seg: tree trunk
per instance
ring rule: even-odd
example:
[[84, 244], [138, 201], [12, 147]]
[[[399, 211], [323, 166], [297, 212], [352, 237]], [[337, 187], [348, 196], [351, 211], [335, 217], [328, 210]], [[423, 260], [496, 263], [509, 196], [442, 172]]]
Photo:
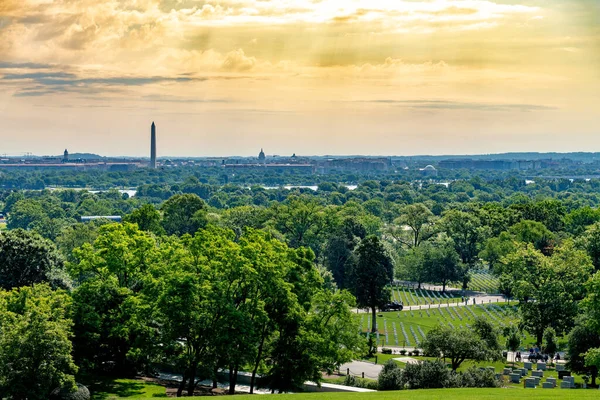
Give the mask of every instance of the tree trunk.
[[182, 395], [183, 390], [185, 387], [185, 386], [187, 379], [187, 372], [184, 372], [182, 376], [182, 380], [178, 388], [177, 393], [177, 397], [181, 397]]
[[233, 371], [233, 375], [231, 371], [230, 372], [230, 381], [229, 394], [231, 395], [235, 394], [235, 389], [237, 380], [238, 372], [238, 368], [239, 367], [235, 366]]
[[377, 326], [377, 319], [376, 321], [377, 314], [376, 307], [372, 307], [372, 328], [371, 332], [374, 333], [378, 332], [377, 331], [376, 324]]
[[251, 380], [250, 385], [250, 394], [254, 394], [254, 388], [257, 371], [258, 370], [261, 358], [266, 335], [266, 334], [263, 330], [263, 333], [259, 347], [257, 356], [253, 371], [252, 372]]
[[193, 365], [190, 369], [189, 379], [188, 386], [188, 396], [193, 396], [193, 394], [196, 384], [195, 385], [196, 369], [196, 365]]
[[442, 292], [445, 293], [446, 285], [446, 281], [441, 282], [443, 283], [443, 288]]
[[592, 370], [591, 377], [591, 384], [592, 386], [596, 386], [596, 378], [598, 373], [595, 369], [593, 372]]

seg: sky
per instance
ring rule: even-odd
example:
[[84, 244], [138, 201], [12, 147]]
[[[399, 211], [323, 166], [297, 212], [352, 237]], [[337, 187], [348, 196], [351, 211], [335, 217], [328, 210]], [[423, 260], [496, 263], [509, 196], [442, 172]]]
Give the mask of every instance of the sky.
[[112, 155], [148, 156], [151, 121], [157, 122], [158, 156], [203, 156], [256, 155], [263, 147], [267, 154], [291, 155], [356, 154], [374, 155], [473, 154], [518, 151], [600, 151], [600, 0], [204, 0], [0, 0], [0, 155], [59, 154], [64, 150]]

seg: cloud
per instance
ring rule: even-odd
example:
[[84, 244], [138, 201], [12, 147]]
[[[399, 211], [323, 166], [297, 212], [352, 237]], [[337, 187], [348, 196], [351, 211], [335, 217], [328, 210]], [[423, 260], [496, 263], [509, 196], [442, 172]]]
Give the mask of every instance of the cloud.
[[365, 100], [353, 101], [356, 103], [362, 103], [385, 104], [401, 107], [415, 109], [438, 110], [462, 110], [485, 111], [523, 111], [523, 112], [556, 110], [556, 107], [543, 105], [531, 104], [507, 103], [468, 102], [444, 100], [403, 100], [381, 99], [375, 99], [371, 100]]
[[54, 67], [55, 66], [51, 64], [37, 63], [24, 62], [20, 63], [4, 62], [0, 62], [0, 69], [46, 69]]
[[237, 49], [226, 54], [225, 58], [222, 63], [222, 69], [226, 71], [247, 71], [255, 67], [257, 63], [256, 57], [247, 57], [242, 49]]

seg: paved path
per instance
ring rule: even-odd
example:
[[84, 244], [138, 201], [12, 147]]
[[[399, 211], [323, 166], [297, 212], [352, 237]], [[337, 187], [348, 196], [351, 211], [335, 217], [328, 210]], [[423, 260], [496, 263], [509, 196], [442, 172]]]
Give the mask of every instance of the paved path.
[[407, 364], [416, 364], [420, 362], [421, 361], [410, 357], [400, 357], [398, 358], [394, 358], [395, 361], [398, 361]]
[[365, 377], [366, 378], [373, 379], [377, 379], [379, 374], [384, 366], [372, 363], [363, 361], [353, 361], [348, 363], [344, 364], [340, 367], [340, 373], [345, 375], [349, 369], [350, 374], [358, 377], [362, 377], [363, 372]]

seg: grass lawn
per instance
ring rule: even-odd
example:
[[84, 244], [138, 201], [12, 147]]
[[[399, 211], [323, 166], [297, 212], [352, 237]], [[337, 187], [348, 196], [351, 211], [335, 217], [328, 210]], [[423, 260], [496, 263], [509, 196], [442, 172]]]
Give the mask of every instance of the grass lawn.
[[166, 388], [157, 384], [139, 379], [118, 379], [114, 380], [109, 378], [98, 378], [91, 380], [83, 380], [83, 382], [90, 390], [92, 400], [105, 400], [123, 398], [142, 399], [166, 397]]
[[[525, 398], [531, 400], [556, 399], [558, 395], [562, 400], [597, 399], [599, 395], [598, 390], [574, 390], [548, 389], [544, 391], [541, 389], [535, 389], [527, 392], [525, 397], [524, 392], [510, 389], [442, 389], [440, 390], [419, 390], [388, 392], [364, 393], [304, 393], [306, 394], [277, 395], [277, 400], [314, 400], [318, 399], [345, 400], [395, 400], [399, 399], [424, 400], [466, 400], [470, 399], [477, 400], [492, 400], [521, 399]], [[252, 396], [236, 396], [236, 399], [245, 400], [253, 398]], [[560, 394], [556, 392], [560, 390]]]
[[[468, 328], [476, 316], [481, 316], [489, 320], [498, 328], [518, 321], [515, 306], [504, 303], [493, 303], [451, 307], [425, 306], [420, 310], [396, 312], [386, 312], [378, 313], [378, 318], [379, 346], [402, 347], [417, 347], [428, 331], [439, 324], [449, 325], [453, 327], [464, 326]], [[356, 316], [359, 320], [361, 331], [366, 332], [370, 330], [371, 314], [363, 313]], [[532, 342], [530, 337], [524, 336], [522, 341], [524, 348]], [[394, 326], [396, 330], [396, 335], [394, 335]], [[505, 339], [500, 338], [502, 344]], [[387, 331], [387, 338], [384, 336]]]

